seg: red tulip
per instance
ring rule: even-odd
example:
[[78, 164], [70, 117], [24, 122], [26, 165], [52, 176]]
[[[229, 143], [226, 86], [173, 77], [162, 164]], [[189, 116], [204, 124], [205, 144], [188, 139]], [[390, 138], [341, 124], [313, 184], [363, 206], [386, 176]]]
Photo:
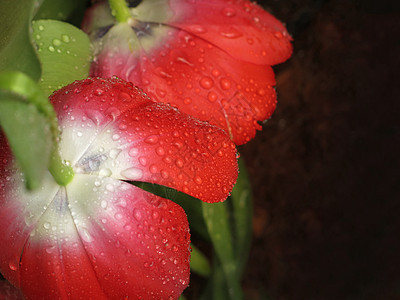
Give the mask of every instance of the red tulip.
[[129, 183], [129, 181], [142, 181], [165, 185], [209, 202], [224, 201], [232, 188], [237, 176], [236, 151], [234, 145], [222, 130], [183, 114], [166, 105], [153, 102], [140, 90], [131, 84], [114, 78], [105, 80], [96, 78], [76, 82], [54, 93], [51, 98], [58, 116], [62, 132], [60, 146], [61, 156], [71, 164], [75, 172], [74, 180], [64, 187], [58, 186], [49, 173], [45, 178], [41, 188], [33, 192], [26, 192], [22, 176], [12, 157], [4, 137], [0, 141], [0, 269], [5, 278], [21, 289], [27, 299], [126, 299], [158, 299], [177, 298], [187, 286], [189, 278], [190, 237], [187, 219], [183, 209], [173, 202], [151, 194]]
[[126, 23], [116, 23], [106, 2], [99, 3], [88, 10], [82, 28], [88, 33], [95, 46], [95, 58], [91, 72], [93, 76], [110, 77], [114, 75], [134, 83], [139, 86], [156, 101], [171, 104], [186, 113], [216, 125], [225, 130], [236, 144], [243, 144], [253, 138], [257, 129], [262, 129], [258, 122], [270, 117], [276, 107], [275, 78], [271, 65], [283, 62], [292, 54], [291, 38], [283, 25], [271, 15], [255, 4], [246, 0], [145, 0], [131, 10], [132, 18]]

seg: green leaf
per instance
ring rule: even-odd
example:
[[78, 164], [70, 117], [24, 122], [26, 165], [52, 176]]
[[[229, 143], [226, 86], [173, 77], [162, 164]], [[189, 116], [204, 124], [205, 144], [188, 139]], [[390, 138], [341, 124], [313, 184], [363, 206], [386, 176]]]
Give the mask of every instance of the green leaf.
[[35, 20], [44, 19], [50, 19], [66, 21], [67, 20], [73, 18], [77, 15], [82, 16], [88, 1], [80, 0], [71, 0], [67, 1], [63, 0], [44, 0], [42, 4], [36, 14], [34, 18]]
[[243, 299], [242, 291], [237, 276], [237, 269], [233, 247], [228, 210], [228, 202], [226, 201], [221, 203], [215, 203], [211, 204], [207, 203], [202, 203], [203, 213], [204, 218], [216, 254], [222, 266], [228, 287], [228, 292], [231, 299]]
[[210, 278], [207, 283], [206, 287], [201, 295], [200, 300], [216, 299], [221, 300], [226, 300], [235, 299], [229, 294], [229, 290], [228, 285], [226, 279], [225, 273], [220, 262], [216, 259], [213, 264], [212, 273]]
[[34, 189], [38, 187], [43, 176], [48, 167], [51, 153], [58, 135], [57, 122], [53, 108], [41, 91], [39, 86], [29, 77], [23, 73], [17, 72], [2, 72], [0, 75], [0, 124], [3, 130], [6, 135], [12, 151], [20, 166], [25, 175], [26, 183], [28, 189]]
[[251, 187], [246, 168], [243, 159], [239, 159], [239, 177], [231, 195], [233, 209], [234, 227], [235, 236], [234, 234], [235, 253], [237, 268], [237, 277], [240, 279], [242, 273], [247, 261], [251, 244], [252, 232], [252, 218], [253, 214], [252, 195]]
[[67, 23], [54, 20], [40, 20], [32, 22], [33, 32], [33, 37], [37, 46], [38, 55], [42, 65], [42, 76], [40, 80], [40, 86], [45, 92], [47, 96], [64, 86], [74, 81], [88, 77], [89, 73], [91, 58], [92, 58], [89, 37], [79, 29]]
[[1, 92], [0, 95], [0, 124], [6, 135], [12, 151], [25, 175], [26, 183], [28, 189], [34, 189], [38, 187], [48, 166], [49, 158], [52, 144], [51, 139], [50, 127], [45, 116], [39, 112], [37, 108], [33, 105], [24, 101], [22, 97]]
[[196, 247], [192, 244], [191, 245], [191, 250], [192, 248], [191, 256], [190, 267], [193, 272], [205, 277], [209, 277], [211, 273], [211, 269], [210, 264], [206, 256]]
[[27, 74], [35, 80], [39, 80], [41, 72], [40, 64], [31, 42], [29, 32], [35, 1], [33, 0], [16, 0], [10, 1], [2, 0], [0, 4], [0, 71], [20, 71]]

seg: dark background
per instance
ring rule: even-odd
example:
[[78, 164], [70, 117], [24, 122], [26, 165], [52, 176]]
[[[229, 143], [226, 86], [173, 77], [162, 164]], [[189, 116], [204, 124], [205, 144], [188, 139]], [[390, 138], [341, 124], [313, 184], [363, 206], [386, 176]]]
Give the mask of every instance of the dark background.
[[285, 23], [294, 39], [294, 53], [290, 60], [275, 68], [277, 75], [278, 104], [276, 112], [252, 141], [239, 149], [247, 164], [253, 186], [255, 206], [254, 211], [254, 238], [249, 261], [244, 277], [244, 288], [248, 299], [328, 300], [333, 299], [400, 299], [400, 232], [399, 157], [400, 45], [400, 13], [398, 1], [304, 0], [269, 0], [263, 2], [264, 7]]
[[[294, 40], [294, 52], [292, 58], [283, 64], [275, 67], [277, 78], [278, 104], [276, 112], [252, 141], [238, 149], [246, 162], [253, 187], [254, 204], [253, 243], [243, 282], [246, 299], [257, 300], [400, 300], [400, 222], [399, 153], [400, 49], [400, 5], [397, 0], [330, 0], [267, 0], [258, 2], [285, 23]], [[205, 282], [194, 275], [188, 293], [199, 288]], [[8, 299], [18, 299], [10, 289]]]

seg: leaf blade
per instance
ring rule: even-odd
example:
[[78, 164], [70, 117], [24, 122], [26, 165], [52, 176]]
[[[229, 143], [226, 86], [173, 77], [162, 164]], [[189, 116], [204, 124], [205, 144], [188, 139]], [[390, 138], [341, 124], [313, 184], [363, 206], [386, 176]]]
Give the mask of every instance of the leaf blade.
[[36, 81], [39, 80], [41, 73], [41, 69], [39, 61], [34, 50], [29, 32], [30, 22], [33, 13], [35, 0], [19, 0], [17, 1], [0, 1], [0, 8], [0, 71], [19, 71], [25, 73], [31, 77]]
[[79, 29], [70, 24], [64, 22], [53, 20], [40, 20], [32, 22], [33, 35], [37, 48], [39, 58], [42, 64], [42, 76], [40, 80], [40, 86], [45, 92], [47, 96], [56, 90], [74, 81], [88, 77], [90, 68], [90, 64], [92, 56], [90, 42], [86, 34]]

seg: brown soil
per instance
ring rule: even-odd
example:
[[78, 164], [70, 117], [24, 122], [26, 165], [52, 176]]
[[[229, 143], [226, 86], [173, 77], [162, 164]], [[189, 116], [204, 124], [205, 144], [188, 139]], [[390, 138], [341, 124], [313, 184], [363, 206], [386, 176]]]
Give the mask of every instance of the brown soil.
[[253, 141], [239, 149], [246, 162], [253, 185], [255, 202], [254, 237], [250, 258], [244, 277], [244, 287], [248, 299], [328, 300], [333, 299], [400, 299], [400, 223], [397, 216], [400, 212], [399, 163], [399, 110], [400, 90], [399, 86], [400, 52], [400, 11], [398, 1], [367, 1], [335, 0], [331, 1], [293, 0], [279, 1], [268, 0], [264, 6], [280, 19], [285, 21], [294, 38], [294, 55], [289, 61], [277, 67], [278, 106], [276, 112]]

